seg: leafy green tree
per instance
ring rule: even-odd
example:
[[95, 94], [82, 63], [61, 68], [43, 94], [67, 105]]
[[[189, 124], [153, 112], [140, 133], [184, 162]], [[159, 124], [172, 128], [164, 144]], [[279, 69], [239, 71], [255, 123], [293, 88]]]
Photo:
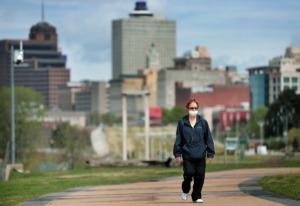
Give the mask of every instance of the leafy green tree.
[[170, 110], [163, 108], [162, 111], [162, 121], [163, 125], [165, 125], [169, 124], [171, 120], [169, 119], [171, 119], [170, 114]]
[[288, 128], [299, 127], [300, 125], [300, 117], [299, 119], [300, 113], [300, 95], [297, 95], [294, 90], [285, 90], [279, 95], [278, 99], [271, 104], [268, 112], [265, 119], [267, 123], [266, 126], [267, 136], [281, 136], [283, 132], [285, 121], [289, 122], [288, 123]]
[[69, 169], [74, 169], [79, 167], [77, 166], [82, 164], [81, 163], [85, 160], [81, 159], [84, 157], [84, 151], [86, 151], [86, 149], [90, 147], [90, 142], [88, 136], [84, 131], [79, 129], [78, 127], [72, 126], [68, 123], [64, 123], [60, 125], [52, 132], [51, 148], [58, 148], [62, 149], [62, 161], [67, 161], [69, 164]]
[[289, 130], [288, 135], [289, 140], [288, 140], [291, 145], [292, 145], [294, 151], [296, 151], [300, 149], [299, 147], [300, 139], [300, 127], [296, 128], [293, 128]]
[[175, 106], [170, 110], [163, 108], [162, 115], [162, 120], [164, 125], [172, 123], [177, 123], [181, 118], [187, 114], [185, 108], [181, 106]]
[[259, 138], [260, 136], [260, 129], [259, 122], [264, 122], [265, 117], [268, 111], [268, 108], [266, 107], [260, 107], [253, 111], [252, 113], [249, 120], [246, 125], [246, 126], [243, 131], [243, 132], [247, 131], [249, 137], [252, 138]]
[[171, 112], [172, 122], [177, 123], [183, 116], [187, 115], [186, 109], [184, 107], [180, 106], [174, 106], [176, 107], [172, 108]]
[[[43, 114], [44, 110], [42, 106], [44, 101], [43, 96], [39, 93], [32, 89], [23, 87], [15, 87], [15, 141], [16, 157], [16, 161], [21, 161], [26, 163], [26, 161], [35, 147], [38, 139], [40, 139], [42, 135], [42, 125], [39, 119]], [[0, 92], [0, 157], [3, 156], [6, 148], [7, 142], [11, 142], [11, 91], [9, 87], [3, 87]]]
[[109, 113], [103, 114], [101, 115], [96, 112], [92, 112], [94, 113], [90, 113], [87, 118], [87, 125], [95, 126], [99, 126], [100, 123], [107, 124], [105, 125], [110, 125], [117, 124], [122, 122], [122, 117], [118, 117], [113, 114]]
[[297, 138], [295, 136], [292, 142], [293, 151], [298, 151], [299, 147], [299, 142]]
[[108, 125], [112, 125], [117, 123], [121, 123], [122, 122], [122, 118], [121, 117], [117, 117], [114, 115], [110, 113], [105, 113], [107, 114], [103, 114], [101, 117], [101, 122]]

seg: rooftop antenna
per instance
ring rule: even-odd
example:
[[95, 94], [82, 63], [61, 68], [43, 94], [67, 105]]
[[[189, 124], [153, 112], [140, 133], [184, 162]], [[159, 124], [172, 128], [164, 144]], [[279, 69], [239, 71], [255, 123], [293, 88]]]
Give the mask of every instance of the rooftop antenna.
[[42, 22], [44, 22], [44, 0], [42, 0], [42, 4], [41, 6], [42, 8], [41, 7], [42, 11]]

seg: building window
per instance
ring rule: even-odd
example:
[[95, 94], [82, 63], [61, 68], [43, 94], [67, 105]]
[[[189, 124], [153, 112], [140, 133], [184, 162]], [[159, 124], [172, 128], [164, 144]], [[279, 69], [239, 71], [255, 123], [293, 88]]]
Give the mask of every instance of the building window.
[[292, 77], [292, 83], [297, 83], [298, 81], [298, 77]]
[[297, 91], [298, 90], [298, 86], [292, 86], [292, 90]]
[[49, 34], [45, 34], [44, 36], [44, 40], [50, 40], [51, 35]]
[[35, 34], [30, 34], [30, 39], [33, 40], [37, 37], [36, 36]]
[[284, 83], [289, 83], [289, 77], [284, 77]]
[[289, 86], [284, 86], [284, 90], [289, 90]]

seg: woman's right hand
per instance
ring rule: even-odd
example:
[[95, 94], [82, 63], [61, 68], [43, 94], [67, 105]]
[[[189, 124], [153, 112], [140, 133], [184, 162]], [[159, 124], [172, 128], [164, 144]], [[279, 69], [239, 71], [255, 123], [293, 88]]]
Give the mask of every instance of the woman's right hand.
[[181, 157], [176, 157], [175, 159], [176, 163], [181, 163]]

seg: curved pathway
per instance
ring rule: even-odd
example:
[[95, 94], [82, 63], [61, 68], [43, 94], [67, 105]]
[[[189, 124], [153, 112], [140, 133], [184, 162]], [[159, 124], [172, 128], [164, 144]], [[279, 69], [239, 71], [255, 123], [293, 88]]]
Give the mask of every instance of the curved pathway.
[[[23, 203], [20, 206], [71, 206], [112, 206], [116, 205], [127, 206], [156, 205], [154, 206], [185, 205], [189, 205], [193, 204], [190, 197], [187, 201], [181, 200], [181, 188], [182, 177], [174, 177], [152, 182], [145, 182], [104, 186], [98, 186], [78, 188], [60, 193], [49, 194], [49, 195]], [[293, 206], [300, 205], [300, 201], [287, 198], [283, 196], [277, 195], [262, 189], [257, 182], [262, 176], [283, 173], [300, 173], [300, 168], [271, 168], [269, 169], [244, 169], [227, 171], [213, 172], [206, 173], [206, 177], [203, 190], [203, 196], [204, 204], [208, 206], [220, 205], [225, 206], [273, 206], [286, 205]]]

